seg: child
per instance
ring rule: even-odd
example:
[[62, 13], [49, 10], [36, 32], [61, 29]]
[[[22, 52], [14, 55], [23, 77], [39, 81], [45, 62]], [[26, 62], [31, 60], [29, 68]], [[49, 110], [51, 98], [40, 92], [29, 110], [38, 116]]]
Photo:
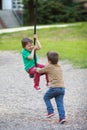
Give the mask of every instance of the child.
[[49, 90], [45, 93], [44, 98], [45, 103], [47, 108], [48, 113], [47, 116], [48, 118], [54, 115], [54, 110], [52, 105], [50, 99], [55, 98], [55, 103], [56, 101], [57, 108], [59, 115], [59, 121], [62, 125], [65, 121], [65, 114], [63, 100], [65, 92], [63, 77], [61, 66], [58, 64], [57, 63], [59, 59], [59, 57], [58, 53], [54, 52], [49, 52], [47, 53], [48, 65], [47, 64], [44, 68], [40, 69], [37, 68], [37, 72], [42, 73], [46, 72], [47, 74], [48, 72], [48, 77], [50, 86]]
[[[23, 47], [22, 51], [22, 55], [25, 68], [26, 71], [30, 74], [34, 74], [34, 87], [36, 90], [40, 90], [39, 83], [40, 77], [40, 73], [36, 72], [36, 70], [34, 58], [34, 51], [37, 50], [41, 49], [41, 45], [36, 35], [34, 37], [36, 40], [37, 45], [35, 47], [32, 43], [34, 42], [29, 38], [23, 38], [21, 42], [22, 42], [22, 47]], [[38, 64], [37, 59], [37, 55], [36, 57], [37, 67], [42, 68], [45, 66], [41, 64]], [[47, 74], [46, 72], [46, 76], [47, 86], [48, 84], [48, 79]]]

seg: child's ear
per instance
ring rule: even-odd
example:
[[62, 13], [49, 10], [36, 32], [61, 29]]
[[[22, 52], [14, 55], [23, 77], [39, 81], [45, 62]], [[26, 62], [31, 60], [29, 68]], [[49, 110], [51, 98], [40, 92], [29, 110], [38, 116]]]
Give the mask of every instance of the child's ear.
[[51, 64], [51, 61], [49, 59], [48, 62], [49, 63]]

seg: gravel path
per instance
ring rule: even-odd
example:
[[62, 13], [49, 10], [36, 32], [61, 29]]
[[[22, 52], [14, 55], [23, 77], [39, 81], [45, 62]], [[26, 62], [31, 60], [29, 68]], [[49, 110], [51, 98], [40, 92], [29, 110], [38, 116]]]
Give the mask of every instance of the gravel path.
[[[45, 114], [46, 114], [46, 110], [45, 105], [43, 100], [43, 96], [47, 88], [45, 85], [45, 81], [44, 76], [41, 77], [41, 81], [40, 85], [42, 89], [42, 91], [41, 92], [37, 92], [32, 86], [33, 84], [33, 80], [29, 78], [28, 74], [23, 70], [23, 66], [22, 59], [19, 53], [13, 52], [0, 52], [0, 130], [87, 130], [87, 69], [74, 69], [71, 65], [66, 63], [67, 62], [61, 62], [64, 72], [64, 77], [66, 89], [65, 101], [65, 105], [66, 113], [67, 123], [63, 125], [58, 124], [57, 121], [58, 119], [57, 110], [56, 110], [55, 111], [55, 116], [49, 119], [46, 119]], [[46, 62], [45, 58], [40, 58], [40, 63]], [[52, 102], [54, 104], [54, 108], [56, 109], [55, 103], [53, 99]]]

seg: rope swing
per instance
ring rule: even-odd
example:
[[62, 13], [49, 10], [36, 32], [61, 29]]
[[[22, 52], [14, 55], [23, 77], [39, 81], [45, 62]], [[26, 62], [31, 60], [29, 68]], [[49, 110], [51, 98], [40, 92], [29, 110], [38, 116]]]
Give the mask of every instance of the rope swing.
[[[34, 34], [36, 34], [36, 30], [37, 20], [37, 12], [38, 4], [38, 0], [35, 0], [34, 5]], [[36, 50], [34, 50], [34, 59], [35, 65], [37, 68], [36, 55]], [[34, 77], [34, 74], [29, 74], [29, 77], [32, 78]], [[36, 45], [36, 38], [34, 38], [34, 45]]]
[[[37, 23], [38, 10], [37, 12], [38, 5], [38, 0], [35, 0], [34, 7], [34, 34], [36, 34], [36, 33], [37, 28], [36, 30]], [[34, 58], [35, 66], [37, 67], [36, 54], [36, 49], [34, 52]], [[32, 78], [34, 77], [34, 74], [29, 74], [29, 77]], [[36, 38], [34, 38], [34, 45], [36, 45]], [[45, 73], [41, 74], [41, 75], [45, 75], [43, 74]]]
[[[36, 29], [37, 21], [37, 17], [38, 13], [37, 12], [38, 4], [38, 0], [35, 0], [34, 9], [34, 34], [36, 34]], [[36, 49], [34, 52], [34, 57], [35, 65], [37, 68], [36, 55]], [[36, 38], [34, 38], [34, 45], [36, 45]]]

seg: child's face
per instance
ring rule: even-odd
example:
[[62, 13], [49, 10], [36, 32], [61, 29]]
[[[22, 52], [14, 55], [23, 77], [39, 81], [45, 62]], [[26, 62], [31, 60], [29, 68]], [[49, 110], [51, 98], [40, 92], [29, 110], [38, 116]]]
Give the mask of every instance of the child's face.
[[28, 42], [28, 43], [25, 47], [26, 50], [31, 51], [33, 51], [31, 50], [35, 47], [34, 46], [32, 43]]

